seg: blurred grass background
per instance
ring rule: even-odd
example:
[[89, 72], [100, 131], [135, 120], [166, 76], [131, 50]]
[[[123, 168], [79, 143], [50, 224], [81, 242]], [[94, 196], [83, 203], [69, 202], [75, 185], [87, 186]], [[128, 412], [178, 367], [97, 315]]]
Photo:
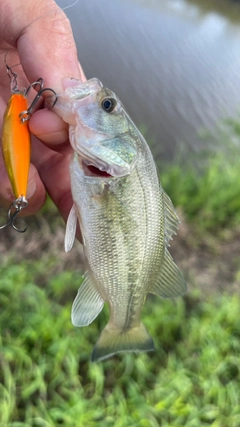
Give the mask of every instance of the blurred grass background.
[[41, 214], [31, 220], [26, 218], [30, 230], [22, 237], [10, 230], [4, 230], [1, 235], [0, 252], [0, 427], [51, 427], [55, 426], [78, 427], [98, 426], [135, 427], [179, 426], [190, 427], [240, 427], [240, 325], [239, 321], [240, 303], [239, 289], [240, 271], [239, 219], [240, 214], [239, 145], [240, 126], [238, 120], [229, 120], [220, 128], [217, 140], [212, 142], [213, 149], [204, 153], [187, 154], [182, 153], [172, 165], [159, 165], [162, 185], [178, 208], [183, 222], [179, 231], [179, 237], [172, 242], [172, 252], [177, 263], [183, 270], [189, 286], [189, 292], [185, 297], [170, 301], [150, 296], [144, 307], [142, 318], [155, 342], [156, 348], [155, 353], [137, 355], [131, 354], [118, 355], [102, 363], [92, 364], [89, 359], [93, 347], [108, 318], [107, 309], [87, 328], [73, 328], [70, 319], [71, 304], [82, 281], [83, 264], [80, 258], [78, 244], [69, 255], [63, 253], [63, 225], [56, 210], [49, 201]]

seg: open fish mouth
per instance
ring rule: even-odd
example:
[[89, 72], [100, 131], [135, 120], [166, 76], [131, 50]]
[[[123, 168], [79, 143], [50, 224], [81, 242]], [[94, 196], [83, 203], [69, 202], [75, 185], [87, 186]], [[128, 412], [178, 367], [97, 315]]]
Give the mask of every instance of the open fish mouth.
[[90, 164], [85, 163], [87, 162], [82, 161], [82, 166], [85, 176], [103, 178], [113, 178], [114, 176], [112, 175], [102, 168], [103, 169], [99, 169], [96, 165]]

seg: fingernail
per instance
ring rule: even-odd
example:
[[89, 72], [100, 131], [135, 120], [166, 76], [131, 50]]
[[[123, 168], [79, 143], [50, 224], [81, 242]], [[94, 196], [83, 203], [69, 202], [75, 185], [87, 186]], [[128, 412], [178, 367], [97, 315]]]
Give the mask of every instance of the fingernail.
[[78, 84], [83, 82], [79, 79], [72, 78], [68, 77], [64, 77], [62, 80], [62, 85], [64, 90], [69, 87], [74, 87], [78, 85], [80, 85]]
[[52, 145], [59, 144], [66, 142], [68, 139], [68, 134], [67, 130], [62, 130], [57, 132], [52, 132], [48, 134], [44, 134], [38, 135], [37, 136], [39, 139], [48, 144], [54, 144]]
[[35, 178], [33, 178], [29, 181], [27, 189], [27, 199], [30, 199], [34, 194], [36, 190], [36, 182]]

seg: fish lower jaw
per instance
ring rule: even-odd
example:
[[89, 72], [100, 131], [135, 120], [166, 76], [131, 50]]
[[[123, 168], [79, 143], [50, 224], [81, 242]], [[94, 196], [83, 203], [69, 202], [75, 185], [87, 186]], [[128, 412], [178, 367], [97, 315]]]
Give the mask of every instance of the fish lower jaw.
[[83, 172], [85, 176], [89, 177], [98, 178], [102, 178], [113, 179], [115, 180], [123, 177], [129, 175], [130, 171], [127, 169], [122, 168], [118, 166], [112, 165], [108, 165], [110, 164], [106, 163], [100, 159], [97, 159], [97, 160], [83, 156], [81, 156], [77, 153], [76, 153], [78, 161], [78, 163]]

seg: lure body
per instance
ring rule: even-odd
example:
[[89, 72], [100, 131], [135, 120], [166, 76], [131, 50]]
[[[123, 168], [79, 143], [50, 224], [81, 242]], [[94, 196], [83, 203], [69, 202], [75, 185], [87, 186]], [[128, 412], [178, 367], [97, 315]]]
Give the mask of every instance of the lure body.
[[13, 93], [9, 100], [4, 116], [2, 134], [2, 146], [3, 156], [6, 168], [12, 187], [14, 195], [16, 199], [22, 198], [26, 198], [27, 186], [30, 161], [30, 134], [27, 121], [22, 122], [19, 116], [22, 112], [28, 110], [27, 100], [22, 92], [17, 93]]
[[[3, 158], [15, 198], [8, 211], [8, 220], [4, 225], [0, 226], [0, 231], [10, 225], [18, 232], [23, 233], [27, 229], [19, 230], [14, 223], [16, 218], [21, 211], [28, 206], [27, 193], [28, 178], [30, 163], [31, 139], [28, 125], [28, 121], [43, 92], [51, 91], [55, 96], [53, 107], [57, 100], [57, 96], [54, 90], [50, 88], [43, 88], [45, 82], [40, 78], [34, 82], [24, 92], [18, 91], [17, 74], [7, 65], [5, 56], [5, 62], [7, 73], [10, 79], [10, 87], [12, 94], [9, 100], [3, 117], [2, 138], [2, 146]], [[27, 96], [30, 90], [35, 88], [39, 85], [39, 89], [30, 106], [27, 105]]]

